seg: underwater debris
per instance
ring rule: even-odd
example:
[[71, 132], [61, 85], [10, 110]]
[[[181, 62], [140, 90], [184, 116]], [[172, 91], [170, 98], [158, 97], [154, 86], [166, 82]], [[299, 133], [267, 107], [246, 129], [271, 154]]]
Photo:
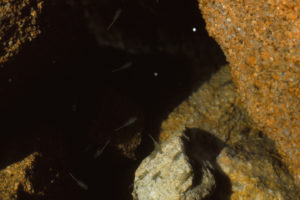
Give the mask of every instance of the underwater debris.
[[97, 148], [96, 152], [94, 154], [93, 158], [96, 159], [102, 154], [104, 150], [110, 142], [110, 139], [106, 141], [106, 142], [102, 148]]
[[122, 11], [121, 7], [120, 9], [118, 9], [115, 13], [114, 17], [111, 23], [107, 28], [107, 31], [109, 31], [113, 25], [120, 16], [122, 12]]
[[118, 128], [114, 129], [114, 131], [119, 131], [121, 129], [131, 125], [134, 123], [136, 123], [134, 122], [138, 119], [137, 118], [136, 116], [129, 118], [129, 120], [121, 126]]
[[190, 141], [190, 137], [188, 136], [183, 132], [180, 134], [179, 135], [179, 136], [184, 138], [188, 141]]
[[76, 178], [72, 175], [73, 174], [69, 172], [69, 174], [72, 178], [74, 181], [75, 179], [75, 181], [79, 187], [80, 187], [85, 190], [88, 190], [88, 185], [82, 181]]
[[160, 152], [162, 152], [161, 145], [160, 146], [159, 142], [157, 142], [150, 134], [149, 136], [152, 140], [154, 144], [154, 149]]
[[131, 62], [126, 62], [125, 64], [120, 67], [113, 70], [112, 72], [114, 73], [115, 72], [122, 71], [131, 67], [133, 63]]

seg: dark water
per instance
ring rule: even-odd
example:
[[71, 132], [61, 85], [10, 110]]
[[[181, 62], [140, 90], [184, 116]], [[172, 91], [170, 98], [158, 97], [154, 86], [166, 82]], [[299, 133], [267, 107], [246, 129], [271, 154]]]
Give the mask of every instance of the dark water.
[[[43, 157], [37, 162], [32, 179], [36, 191], [46, 187], [46, 195], [41, 198], [37, 195], [28, 195], [20, 188], [20, 199], [130, 199], [135, 169], [141, 161], [152, 150], [153, 145], [148, 135], [158, 136], [161, 122], [178, 104], [222, 65], [226, 63], [225, 58], [215, 41], [208, 36], [196, 1], [190, 0], [173, 1], [169, 0], [152, 1], [148, 0], [140, 1], [53, 1], [45, 5], [45, 10], [40, 22], [43, 32], [39, 38], [24, 47], [20, 53], [3, 66], [0, 75], [0, 117], [1, 121], [0, 162], [1, 169], [12, 163], [20, 160], [34, 151], [42, 152]], [[142, 142], [136, 153], [137, 161], [126, 158], [110, 143], [98, 160], [92, 158], [94, 148], [104, 144], [109, 138], [116, 139], [111, 136], [113, 129], [133, 115], [138, 116], [138, 128], [134, 125], [126, 130], [128, 133], [140, 130], [142, 134]], [[94, 30], [89, 27], [89, 18], [84, 17], [86, 9], [96, 16], [98, 12], [107, 25], [113, 19], [115, 11], [122, 8], [122, 13], [111, 28], [111, 38], [119, 38], [115, 35], [121, 34], [123, 47], [118, 46], [117, 39], [107, 39], [107, 44], [100, 44], [96, 37]], [[69, 174], [69, 172], [89, 186], [87, 192], [79, 187]], [[94, 19], [93, 23], [98, 25], [102, 31], [106, 28], [106, 24]], [[121, 71], [111, 72], [129, 62], [131, 63], [130, 67]], [[60, 174], [60, 178], [55, 179], [55, 172]], [[91, 150], [83, 151], [90, 146]], [[55, 180], [52, 184], [49, 180]], [[49, 171], [50, 166], [53, 170]]]

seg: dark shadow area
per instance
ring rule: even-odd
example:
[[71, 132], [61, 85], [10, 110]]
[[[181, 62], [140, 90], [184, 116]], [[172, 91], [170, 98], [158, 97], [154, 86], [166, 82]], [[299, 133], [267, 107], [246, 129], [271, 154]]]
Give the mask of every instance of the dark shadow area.
[[[43, 33], [40, 37], [24, 47], [20, 53], [4, 65], [0, 72], [0, 115], [1, 125], [0, 156], [0, 169], [23, 159], [32, 152], [37, 151], [42, 153], [42, 157], [37, 160], [32, 179], [35, 191], [46, 191], [43, 197], [34, 196], [30, 199], [47, 199], [51, 200], [68, 199], [93, 199], [97, 198], [122, 199], [131, 199], [132, 184], [135, 170], [143, 158], [153, 150], [153, 144], [148, 136], [158, 137], [161, 123], [176, 106], [185, 99], [225, 62], [225, 58], [217, 44], [209, 37], [205, 30], [205, 25], [198, 10], [196, 1], [180, 1], [176, 2], [167, 0], [159, 5], [147, 2], [136, 2], [118, 1], [124, 13], [116, 25], [123, 34], [125, 42], [134, 52], [108, 45], [99, 45], [94, 37], [89, 31], [81, 4], [70, 5], [63, 1], [46, 2], [41, 21]], [[136, 160], [127, 159], [118, 151], [114, 142], [134, 132], [142, 132], [142, 141], [136, 152]], [[113, 131], [133, 116], [137, 117], [136, 123], [121, 130], [119, 136]], [[97, 160], [92, 157], [95, 149], [105, 144], [110, 138], [111, 142]], [[89, 186], [87, 191], [82, 189], [69, 173]], [[127, 70], [112, 72], [128, 62], [133, 63]], [[30, 198], [20, 188], [19, 200]], [[135, 45], [144, 47], [147, 51], [136, 51]], [[197, 32], [191, 32], [195, 25]], [[127, 36], [131, 38], [126, 41]]]
[[21, 184], [18, 188], [18, 193], [17, 191], [18, 199], [27, 200], [37, 200], [39, 199], [38, 195], [35, 195], [29, 194], [26, 192], [25, 191], [25, 190]]
[[211, 170], [215, 178], [216, 186], [211, 193], [212, 195], [205, 200], [229, 200], [232, 192], [231, 183], [229, 178], [222, 171], [218, 166], [216, 162], [216, 158], [219, 154], [226, 144], [219, 139], [213, 135], [205, 131], [198, 129], [188, 129], [184, 132], [189, 139], [184, 139], [186, 153], [189, 158], [191, 164], [195, 173], [194, 172], [194, 176], [193, 185], [195, 186], [200, 184], [202, 180], [202, 174], [196, 173], [200, 169], [204, 166], [209, 168], [205, 162], [209, 162], [213, 167]]

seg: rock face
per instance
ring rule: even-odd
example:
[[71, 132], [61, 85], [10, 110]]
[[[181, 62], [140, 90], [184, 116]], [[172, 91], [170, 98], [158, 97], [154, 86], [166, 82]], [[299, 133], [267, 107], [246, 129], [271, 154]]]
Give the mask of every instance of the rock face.
[[36, 161], [37, 157], [42, 156], [36, 152], [30, 155], [23, 160], [15, 163], [9, 166], [4, 169], [0, 170], [0, 199], [3, 200], [13, 200], [21, 198], [17, 195], [22, 191], [23, 191], [29, 194], [34, 194], [35, 192], [32, 183], [30, 179], [30, 173], [28, 172], [32, 171], [35, 160]]
[[41, 12], [42, 8], [43, 2], [42, 0], [23, 0], [19, 1], [13, 0], [5, 0], [0, 2], [0, 63], [4, 62], [10, 57], [17, 53], [22, 44], [35, 38], [41, 33], [37, 25], [37, 21]]
[[[201, 129], [209, 132], [211, 136], [202, 137], [203, 144], [200, 139], [196, 143], [192, 152], [198, 156], [210, 149], [221, 149], [217, 152], [213, 152], [214, 156], [211, 160], [217, 163], [212, 162], [214, 167], [221, 170], [229, 180], [226, 183], [226, 179], [220, 180], [214, 173], [216, 188], [213, 193], [218, 196], [211, 199], [255, 199], [259, 197], [261, 199], [297, 199], [299, 196], [299, 190], [296, 186], [286, 167], [281, 161], [273, 142], [265, 136], [265, 134], [254, 127], [252, 122], [246, 115], [246, 111], [239, 107], [240, 101], [231, 78], [229, 67], [225, 66], [211, 78], [209, 82], [205, 83], [184, 102], [175, 109], [162, 124], [162, 131], [160, 135], [160, 140], [164, 141], [173, 136], [192, 129]], [[225, 144], [223, 145], [216, 145], [217, 141], [208, 139], [213, 136]], [[197, 149], [202, 146], [206, 146], [203, 149]], [[196, 140], [192, 136], [191, 141]], [[203, 156], [200, 156], [200, 160], [203, 160]], [[194, 134], [199, 135], [200, 131]]]
[[[211, 191], [215, 185], [215, 180], [211, 170], [210, 164], [201, 168], [199, 172], [194, 171], [186, 156], [183, 143], [181, 138], [177, 136], [168, 139], [160, 145], [160, 149], [155, 149], [140, 165], [135, 174], [133, 197], [136, 200], [199, 200], [209, 196]], [[193, 179], [195, 179], [195, 173], [198, 173], [202, 175], [200, 185], [193, 185]]]
[[264, 199], [262, 200], [274, 199], [279, 200], [284, 199], [288, 199], [292, 200], [297, 198], [299, 195], [291, 177], [285, 167], [282, 166], [280, 162], [276, 157], [274, 153], [274, 147], [270, 141], [266, 140], [252, 138], [248, 141], [244, 141], [236, 144], [231, 147], [224, 148], [217, 158], [217, 162], [226, 175], [228, 175], [232, 185], [232, 194], [230, 198], [232, 200], [245, 199]]
[[212, 76], [210, 80], [206, 82], [184, 102], [174, 110], [162, 124], [162, 131], [160, 135], [160, 140], [163, 140], [176, 133], [185, 131], [186, 128], [200, 128], [211, 133], [217, 137], [222, 141], [234, 142], [243, 137], [240, 133], [249, 128], [249, 123], [247, 117], [237, 105], [239, 101], [238, 95], [236, 94], [230, 71], [228, 66], [223, 66], [216, 74]]
[[282, 1], [260, 1], [254, 0], [244, 1], [222, 0], [211, 1], [207, 0], [199, 0], [199, 5], [202, 14], [206, 22], [206, 28], [210, 35], [218, 42], [230, 63], [232, 75], [243, 104], [258, 128], [266, 133], [275, 142], [279, 153], [282, 157], [299, 185], [300, 185], [300, 76], [300, 0], [290, 1], [286, 0]]

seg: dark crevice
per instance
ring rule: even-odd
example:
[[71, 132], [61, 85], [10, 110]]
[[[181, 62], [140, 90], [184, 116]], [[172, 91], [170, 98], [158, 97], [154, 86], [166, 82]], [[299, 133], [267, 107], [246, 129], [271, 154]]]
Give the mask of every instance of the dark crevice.
[[[153, 149], [153, 143], [148, 135], [158, 138], [162, 121], [167, 118], [168, 114], [223, 65], [226, 63], [224, 55], [215, 41], [208, 36], [196, 1], [191, 0], [175, 1], [167, 0], [158, 5], [148, 1], [121, 1], [124, 13], [108, 34], [113, 34], [113, 30], [120, 30], [127, 48], [119, 48], [113, 45], [102, 45], [98, 43], [90, 29], [81, 3], [72, 6], [64, 1], [53, 1], [45, 2], [41, 23], [42, 34], [32, 42], [25, 44], [19, 54], [15, 56], [1, 68], [0, 79], [0, 115], [2, 136], [0, 143], [0, 169], [21, 160], [34, 151], [39, 151], [44, 155], [37, 160], [32, 179], [36, 191], [45, 190], [45, 196], [39, 197], [32, 195], [32, 199], [54, 200], [67, 199], [130, 199], [135, 170], [139, 164]], [[142, 142], [135, 152], [137, 159], [133, 160], [124, 157], [116, 147], [118, 141], [127, 139], [137, 132], [141, 132]], [[107, 1], [90, 0], [93, 10], [110, 9], [115, 11], [118, 7], [114, 1]], [[114, 130], [132, 116], [137, 116], [137, 122], [116, 134]], [[93, 159], [94, 150], [104, 145], [108, 139], [112, 140], [98, 160]], [[88, 191], [83, 191], [70, 176], [69, 172], [90, 186]], [[208, 147], [209, 156], [203, 153], [204, 158], [213, 160], [218, 152], [219, 145], [216, 150]], [[128, 61], [132, 62], [132, 66], [126, 70], [114, 73], [111, 72]], [[19, 200], [26, 199], [28, 195], [20, 190]], [[50, 184], [55, 172], [59, 173], [59, 178]], [[106, 20], [112, 17], [113, 12], [103, 12], [110, 16], [103, 16]], [[195, 25], [197, 32], [191, 32]], [[201, 180], [195, 178], [195, 184]], [[135, 49], [134, 53], [127, 49]]]
[[[188, 129], [184, 132], [189, 139], [184, 141], [185, 147], [185, 151], [189, 159], [189, 161], [192, 166], [194, 173], [193, 186], [199, 185], [201, 183], [203, 174], [199, 172], [201, 172], [201, 167], [207, 168], [211, 171], [215, 179], [216, 186], [213, 189], [210, 196], [205, 199], [208, 200], [229, 200], [232, 192], [231, 184], [230, 180], [228, 176], [224, 174], [216, 162], [216, 158], [219, 154], [226, 144], [222, 141], [213, 135], [205, 131], [198, 129]], [[206, 165], [207, 162], [211, 164], [212, 168]]]

